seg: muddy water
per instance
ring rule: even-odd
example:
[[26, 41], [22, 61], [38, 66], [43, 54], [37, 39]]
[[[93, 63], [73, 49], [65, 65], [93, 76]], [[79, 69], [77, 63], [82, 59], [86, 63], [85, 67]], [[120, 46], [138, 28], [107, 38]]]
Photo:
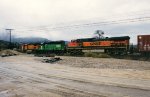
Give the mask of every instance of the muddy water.
[[87, 69], [91, 71], [87, 73], [87, 70], [83, 68], [79, 68], [66, 66], [57, 64], [50, 64], [42, 63], [39, 61], [35, 60], [35, 57], [26, 55], [22, 55], [20, 56], [16, 56], [4, 58], [0, 58], [0, 97], [150, 97], [150, 88], [148, 87], [150, 84], [150, 80], [148, 79], [140, 80], [142, 79], [123, 78], [119, 77], [103, 76], [98, 75], [97, 72], [94, 72], [94, 69]]

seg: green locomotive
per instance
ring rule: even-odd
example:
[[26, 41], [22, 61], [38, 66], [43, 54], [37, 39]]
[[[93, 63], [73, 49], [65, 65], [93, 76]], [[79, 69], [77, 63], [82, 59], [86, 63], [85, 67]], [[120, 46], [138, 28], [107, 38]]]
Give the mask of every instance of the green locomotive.
[[56, 54], [61, 55], [65, 53], [66, 47], [65, 41], [50, 41], [52, 42], [42, 43], [39, 48], [36, 52], [36, 53], [41, 54], [54, 54], [52, 53]]

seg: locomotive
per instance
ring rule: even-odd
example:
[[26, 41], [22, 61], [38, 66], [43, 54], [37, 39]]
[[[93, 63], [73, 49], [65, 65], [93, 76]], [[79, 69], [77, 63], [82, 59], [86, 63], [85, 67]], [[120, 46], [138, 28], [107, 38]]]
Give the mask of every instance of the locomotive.
[[108, 37], [100, 39], [98, 38], [99, 39], [95, 38], [88, 38], [82, 39], [70, 40], [72, 41], [68, 43], [67, 46], [67, 51], [72, 54], [81, 53], [86, 50], [87, 51], [96, 50], [94, 51], [100, 50], [104, 50], [105, 53], [112, 54], [127, 54], [127, 53], [129, 49], [129, 43], [130, 37], [128, 36], [123, 36], [121, 37], [112, 37], [108, 38]]
[[40, 47], [40, 43], [32, 43], [28, 44], [22, 44], [21, 47], [21, 51], [24, 52], [34, 52], [34, 51], [39, 49]]
[[37, 54], [49, 54], [53, 53], [59, 55], [63, 55], [66, 51], [66, 46], [65, 41], [52, 41], [50, 42], [46, 42], [41, 44], [40, 46], [36, 51]]

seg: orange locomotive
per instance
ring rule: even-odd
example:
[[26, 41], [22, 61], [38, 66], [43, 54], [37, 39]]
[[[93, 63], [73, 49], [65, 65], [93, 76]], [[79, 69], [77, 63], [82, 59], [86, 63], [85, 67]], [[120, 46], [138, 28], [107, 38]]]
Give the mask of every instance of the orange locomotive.
[[72, 41], [68, 43], [67, 48], [68, 52], [73, 53], [77, 53], [81, 52], [81, 53], [85, 50], [102, 50], [106, 53], [113, 54], [127, 54], [127, 53], [129, 49], [129, 41], [130, 37], [128, 36], [124, 36], [120, 37], [113, 37], [107, 38], [109, 37], [101, 39], [91, 38], [80, 39], [72, 40]]
[[40, 44], [23, 44], [22, 46], [21, 44], [22, 51], [25, 52], [31, 52], [40, 48]]

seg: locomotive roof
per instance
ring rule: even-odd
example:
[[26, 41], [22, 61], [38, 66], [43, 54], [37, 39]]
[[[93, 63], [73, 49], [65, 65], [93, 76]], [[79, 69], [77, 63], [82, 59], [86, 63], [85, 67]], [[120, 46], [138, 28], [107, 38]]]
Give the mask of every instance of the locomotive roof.
[[130, 39], [130, 37], [128, 36], [122, 36], [120, 37], [110, 37], [109, 40], [119, 40]]
[[60, 43], [64, 43], [66, 42], [62, 40], [60, 41], [55, 41], [45, 42], [42, 44], [51, 44]]
[[97, 38], [83, 38], [81, 39], [76, 39], [76, 41], [91, 41]]
[[87, 38], [77, 39], [74, 41], [80, 42], [80, 41], [84, 42], [88, 41], [92, 41], [105, 40], [121, 40], [130, 39], [130, 37], [128, 36], [122, 36], [118, 37], [109, 37], [99, 38], [101, 39], [97, 38]]
[[21, 45], [40, 45], [42, 43], [24, 43]]

